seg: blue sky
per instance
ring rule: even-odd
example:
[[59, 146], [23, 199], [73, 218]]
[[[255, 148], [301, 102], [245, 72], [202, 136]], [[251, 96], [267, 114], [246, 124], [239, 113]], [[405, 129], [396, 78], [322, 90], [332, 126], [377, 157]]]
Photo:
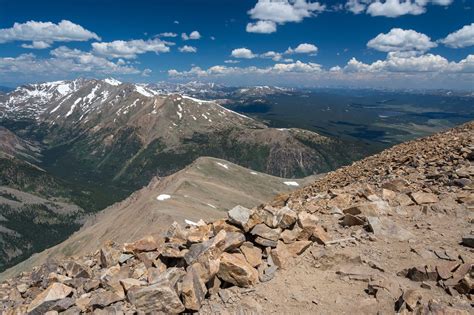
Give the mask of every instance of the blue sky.
[[268, 84], [295, 86], [329, 86], [407, 88], [447, 88], [474, 89], [474, 0], [343, 0], [339, 1], [279, 0], [222, 0], [126, 1], [98, 0], [42, 1], [0, 0], [0, 85], [11, 85], [48, 80], [71, 79], [79, 76], [100, 78], [111, 76], [125, 81], [154, 82], [163, 80], [180, 81], [194, 80], [220, 82], [231, 85]]

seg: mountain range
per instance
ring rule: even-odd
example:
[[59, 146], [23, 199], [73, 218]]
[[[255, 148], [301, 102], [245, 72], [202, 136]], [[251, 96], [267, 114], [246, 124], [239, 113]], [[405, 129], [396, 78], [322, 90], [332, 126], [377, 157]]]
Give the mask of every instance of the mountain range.
[[[81, 79], [25, 85], [0, 96], [0, 165], [0, 186], [3, 192], [0, 200], [5, 230], [1, 249], [5, 254], [0, 262], [3, 268], [26, 258], [33, 253], [58, 243], [80, 227], [87, 216], [123, 199], [150, 183], [153, 178], [168, 176], [186, 168], [199, 158], [205, 156], [221, 159], [260, 172], [284, 178], [298, 178], [330, 171], [364, 155], [364, 149], [354, 144], [298, 128], [277, 129], [269, 127], [260, 121], [225, 108], [214, 101], [202, 100], [189, 95], [191, 91], [225, 91], [225, 87], [212, 85], [206, 86], [195, 83], [167, 89], [158, 86], [124, 83], [111, 78], [105, 80]], [[272, 93], [289, 93], [284, 89], [269, 87], [255, 87], [251, 89], [226, 91], [240, 97]], [[36, 234], [46, 235], [42, 240], [34, 239]], [[30, 226], [29, 234], [24, 232], [24, 225]]]

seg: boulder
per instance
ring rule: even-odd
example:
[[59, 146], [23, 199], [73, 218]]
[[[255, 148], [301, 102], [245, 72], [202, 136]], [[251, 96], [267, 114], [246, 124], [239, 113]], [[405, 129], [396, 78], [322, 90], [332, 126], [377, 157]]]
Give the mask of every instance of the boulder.
[[258, 267], [262, 262], [262, 250], [259, 248], [255, 246], [250, 242], [245, 242], [247, 243], [243, 243], [240, 247], [240, 250], [246, 259], [249, 264], [253, 267]]
[[297, 213], [293, 210], [291, 209], [287, 206], [281, 208], [277, 211], [276, 216], [277, 226], [283, 229], [287, 229], [294, 225], [297, 220]]
[[115, 265], [119, 263], [119, 260], [122, 253], [118, 250], [112, 247], [112, 244], [107, 244], [105, 247], [101, 248], [100, 253], [100, 264], [102, 268], [107, 268]]
[[185, 308], [175, 290], [171, 287], [169, 283], [163, 282], [143, 287], [132, 287], [127, 293], [127, 297], [130, 303], [139, 311], [147, 313], [161, 312], [169, 314], [177, 314], [185, 311]]
[[230, 232], [226, 233], [225, 241], [222, 249], [225, 251], [230, 251], [235, 249], [241, 246], [245, 241], [245, 236], [243, 233], [237, 232]]
[[124, 243], [123, 248], [124, 252], [132, 253], [133, 252], [144, 252], [157, 250], [162, 242], [158, 242], [153, 236], [150, 235], [132, 243]]
[[231, 223], [241, 227], [244, 228], [247, 224], [249, 220], [252, 213], [253, 212], [249, 209], [239, 205], [235, 206], [235, 207], [228, 211], [228, 218]]
[[185, 308], [191, 310], [197, 311], [199, 310], [207, 292], [206, 284], [205, 283], [196, 269], [192, 266], [188, 268], [187, 272], [182, 281], [181, 286], [181, 295]]
[[60, 283], [53, 283], [45, 290], [36, 297], [29, 305], [27, 310], [29, 314], [42, 314], [50, 310], [52, 306], [54, 306], [58, 301], [63, 299], [69, 296], [73, 292], [72, 288], [67, 286]]
[[226, 237], [227, 233], [225, 230], [221, 230], [216, 236], [204, 242], [191, 245], [188, 252], [184, 256], [185, 261], [188, 265], [192, 265], [196, 261], [203, 261], [214, 260], [218, 259], [223, 251], [226, 241]]
[[281, 232], [281, 228], [275, 228], [273, 229], [269, 227], [265, 224], [258, 224], [251, 230], [250, 234], [262, 237], [269, 240], [276, 241], [279, 239]]
[[67, 276], [74, 278], [90, 278], [91, 276], [89, 268], [86, 267], [74, 261], [69, 261], [64, 264], [64, 268], [66, 272]]
[[229, 283], [236, 285], [240, 287], [248, 287], [253, 285], [257, 283], [258, 279], [258, 274], [257, 270], [250, 265], [242, 254], [237, 254], [223, 253], [220, 258], [220, 265], [219, 270], [217, 274], [219, 278]]

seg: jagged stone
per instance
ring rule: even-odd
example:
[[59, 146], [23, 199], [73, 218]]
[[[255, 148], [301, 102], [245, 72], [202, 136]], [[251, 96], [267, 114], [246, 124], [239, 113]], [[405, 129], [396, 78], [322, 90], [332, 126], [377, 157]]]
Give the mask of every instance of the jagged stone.
[[123, 248], [124, 252], [142, 252], [153, 251], [157, 250], [162, 242], [158, 242], [153, 236], [150, 235], [132, 243], [124, 243]]
[[181, 294], [184, 305], [186, 309], [198, 311], [199, 310], [207, 292], [206, 286], [198, 271], [192, 266], [188, 268], [186, 275], [185, 275], [181, 284]]
[[64, 268], [66, 271], [67, 276], [75, 278], [89, 278], [91, 277], [90, 272], [90, 270], [86, 267], [74, 261], [68, 261], [68, 262], [64, 264]]
[[146, 282], [131, 278], [126, 278], [124, 279], [120, 279], [120, 283], [122, 286], [125, 292], [126, 292], [133, 287], [138, 287], [146, 285]]
[[101, 248], [100, 253], [100, 263], [101, 267], [106, 268], [113, 266], [119, 263], [119, 260], [122, 253], [118, 250], [114, 248], [113, 248], [111, 244], [107, 244], [105, 247]]
[[240, 250], [246, 259], [249, 264], [253, 267], [258, 267], [261, 263], [262, 265], [262, 253], [261, 249], [255, 246], [250, 242], [245, 242], [247, 243], [243, 243], [240, 247]]
[[161, 250], [161, 255], [162, 257], [173, 258], [183, 258], [189, 250], [185, 249], [180, 249], [180, 244], [174, 243], [166, 243], [162, 245]]
[[265, 224], [258, 224], [251, 230], [250, 234], [254, 235], [259, 236], [268, 240], [275, 241], [277, 241], [279, 238], [282, 230], [279, 228], [272, 229]]
[[235, 232], [230, 232], [226, 233], [225, 241], [223, 246], [223, 250], [226, 251], [230, 251], [239, 248], [245, 241], [245, 237], [243, 233]]
[[264, 247], [276, 247], [277, 245], [277, 241], [271, 240], [259, 236], [254, 239], [255, 243], [260, 245]]
[[242, 231], [241, 229], [234, 225], [230, 224], [227, 223], [225, 219], [221, 219], [213, 222], [212, 225], [215, 236], [216, 235], [222, 230], [223, 230], [227, 232], [237, 232], [241, 233]]
[[279, 227], [283, 229], [287, 229], [293, 226], [297, 220], [298, 217], [296, 212], [291, 209], [287, 206], [286, 206], [279, 209], [276, 214], [277, 227]]
[[193, 227], [187, 231], [187, 241], [190, 243], [197, 243], [205, 241], [209, 239], [212, 235], [211, 231], [212, 225], [203, 224], [205, 225], [200, 225], [196, 227]]
[[90, 291], [95, 290], [100, 286], [101, 282], [97, 279], [92, 279], [86, 282], [85, 283], [83, 287], [85, 292], [89, 292]]
[[67, 297], [73, 292], [73, 289], [65, 285], [58, 283], [53, 283], [44, 291], [37, 296], [29, 305], [27, 310], [29, 314], [42, 314], [46, 312], [51, 309], [51, 307], [55, 305], [58, 301]]
[[170, 267], [172, 268], [169, 268], [164, 272], [160, 274], [155, 278], [150, 281], [149, 280], [149, 284], [163, 283], [167, 283], [169, 285], [173, 287], [175, 287], [178, 282], [185, 276], [186, 272], [184, 269], [175, 267]]
[[160, 312], [171, 314], [177, 314], [183, 312], [185, 308], [175, 290], [167, 282], [162, 282], [140, 288], [136, 287], [131, 288], [127, 293], [127, 297], [131, 304], [139, 311], [147, 313]]
[[247, 287], [255, 284], [258, 280], [258, 274], [257, 270], [252, 267], [246, 260], [242, 254], [236, 254], [222, 253], [220, 260], [220, 265], [218, 273], [217, 272], [218, 277], [227, 282], [242, 287]]
[[298, 241], [288, 244], [282, 243], [284, 242], [279, 241], [276, 248], [272, 249], [270, 254], [273, 262], [280, 268], [285, 269], [288, 265], [290, 259], [296, 257], [305, 251], [313, 243], [310, 241]]
[[90, 307], [98, 306], [101, 307], [105, 307], [116, 302], [120, 301], [124, 299], [124, 296], [120, 296], [117, 294], [113, 292], [109, 291], [104, 291], [100, 292], [96, 291], [92, 293], [91, 298], [89, 304]]
[[344, 215], [345, 214], [350, 214], [356, 216], [356, 215], [369, 216], [378, 216], [380, 212], [379, 209], [378, 205], [375, 203], [360, 203], [343, 210]]
[[187, 264], [190, 265], [195, 261], [202, 258], [203, 261], [206, 260], [218, 259], [223, 250], [223, 246], [225, 245], [226, 234], [225, 230], [221, 230], [215, 237], [210, 239], [207, 241], [200, 243], [191, 245], [188, 252], [183, 256]]
[[249, 209], [239, 205], [237, 205], [229, 211], [228, 212], [228, 217], [230, 222], [241, 227], [241, 228], [245, 228], [249, 220], [252, 213], [253, 212]]
[[415, 202], [419, 205], [426, 204], [436, 203], [440, 200], [439, 199], [435, 194], [422, 192], [414, 192], [416, 193], [412, 193], [411, 196]]
[[342, 220], [341, 224], [344, 226], [352, 226], [361, 225], [365, 225], [365, 221], [361, 218], [360, 217], [349, 214], [346, 214], [342, 219]]

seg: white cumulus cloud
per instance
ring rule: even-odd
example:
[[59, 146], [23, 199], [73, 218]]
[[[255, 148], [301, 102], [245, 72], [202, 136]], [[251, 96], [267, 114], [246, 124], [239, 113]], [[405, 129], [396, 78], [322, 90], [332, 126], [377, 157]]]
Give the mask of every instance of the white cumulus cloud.
[[250, 33], [255, 33], [268, 34], [276, 32], [277, 28], [276, 23], [272, 21], [258, 21], [254, 23], [248, 23], [246, 27], [246, 31]]
[[318, 48], [315, 45], [306, 43], [301, 43], [303, 44], [300, 44], [295, 48], [294, 49], [290, 47], [289, 47], [285, 53], [290, 54], [296, 53], [311, 54], [315, 54], [318, 52]]
[[470, 46], [474, 45], [474, 23], [469, 24], [471, 25], [466, 25], [460, 29], [450, 34], [445, 38], [439, 41], [449, 47], [454, 48], [461, 48]]
[[231, 56], [235, 58], [250, 59], [257, 57], [250, 49], [244, 48], [239, 48], [232, 50], [231, 55]]
[[63, 20], [57, 24], [50, 22], [45, 22], [29, 21], [25, 23], [14, 23], [13, 27], [10, 28], [0, 29], [0, 43], [3, 43], [17, 41], [29, 41], [33, 43], [25, 47], [38, 49], [47, 48], [54, 42], [87, 41], [93, 39], [100, 40], [100, 38], [97, 34], [90, 31], [77, 24], [67, 20]]
[[197, 52], [197, 48], [192, 46], [186, 45], [183, 46], [178, 48], [179, 51], [185, 53], [195, 53]]
[[431, 41], [431, 38], [424, 34], [417, 32], [413, 30], [405, 30], [398, 28], [393, 28], [387, 34], [381, 33], [367, 43], [367, 47], [380, 51], [384, 52], [407, 51], [417, 51], [424, 52], [429, 50], [437, 46], [437, 44]]
[[382, 16], [394, 18], [404, 15], [419, 15], [425, 13], [429, 4], [447, 6], [451, 4], [454, 0], [348, 0], [345, 6], [347, 10], [357, 14], [364, 12], [373, 16]]
[[201, 38], [201, 34], [197, 31], [192, 31], [188, 36], [186, 33], [182, 33], [181, 36], [182, 39], [186, 41], [189, 40], [197, 40]]
[[318, 2], [313, 2], [305, 0], [258, 0], [254, 7], [248, 11], [248, 13], [252, 19], [257, 20], [257, 22], [247, 24], [247, 32], [262, 33], [272, 33], [276, 31], [276, 24], [283, 24], [291, 22], [300, 22], [305, 18], [312, 17], [325, 10], [326, 6]]
[[108, 57], [109, 58], [122, 58], [131, 59], [136, 58], [138, 54], [143, 54], [148, 52], [163, 53], [169, 52], [171, 48], [167, 47], [172, 43], [165, 42], [161, 40], [156, 38], [151, 40], [132, 40], [128, 41], [118, 40], [111, 42], [100, 42], [92, 43], [93, 51], [96, 54]]

